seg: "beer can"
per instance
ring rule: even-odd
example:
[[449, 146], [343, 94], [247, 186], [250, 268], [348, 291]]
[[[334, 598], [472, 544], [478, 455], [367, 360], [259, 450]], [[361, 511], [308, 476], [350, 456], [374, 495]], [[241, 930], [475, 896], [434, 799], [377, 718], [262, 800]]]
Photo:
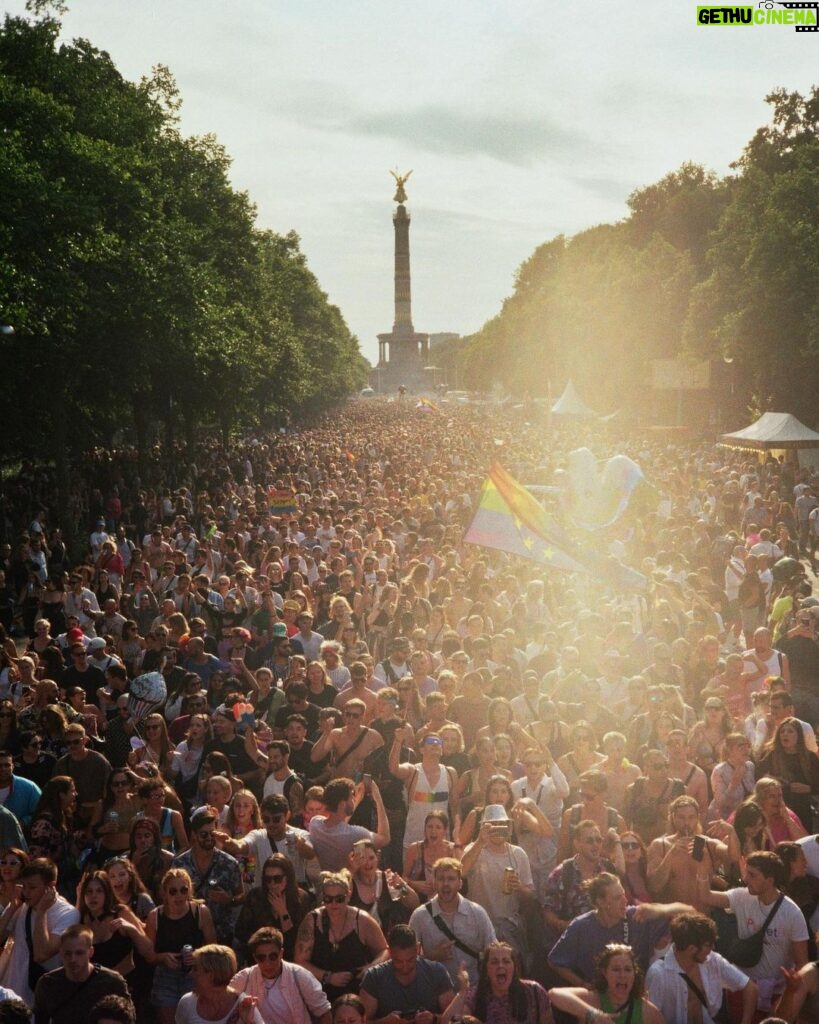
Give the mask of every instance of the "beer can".
[[516, 873], [515, 869], [511, 867], [505, 867], [502, 882], [502, 892], [505, 894], [511, 894], [512, 890], [511, 882]]

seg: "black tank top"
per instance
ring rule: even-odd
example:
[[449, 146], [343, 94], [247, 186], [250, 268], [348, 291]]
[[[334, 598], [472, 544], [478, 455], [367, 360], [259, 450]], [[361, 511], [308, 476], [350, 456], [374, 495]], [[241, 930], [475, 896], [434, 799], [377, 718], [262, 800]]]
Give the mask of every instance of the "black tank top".
[[165, 914], [163, 908], [159, 908], [157, 915], [157, 927], [155, 947], [156, 953], [170, 952], [179, 953], [184, 945], [189, 945], [196, 949], [204, 945], [204, 938], [199, 922], [199, 910], [197, 905], [195, 915], [192, 905], [181, 919], [170, 919]]
[[[314, 944], [311, 962], [316, 966], [332, 972], [355, 972], [369, 962], [371, 957], [359, 934], [360, 910], [356, 908], [356, 916], [353, 929], [336, 944], [331, 942], [329, 935], [329, 919], [325, 910], [321, 912], [321, 929], [319, 929], [319, 910], [312, 911], [314, 922]], [[327, 997], [331, 1003], [342, 994], [358, 992], [359, 984], [358, 979], [354, 978], [346, 988], [340, 988], [329, 984], [324, 986]]]
[[133, 949], [133, 943], [128, 935], [115, 931], [107, 941], [94, 941], [94, 953], [92, 962], [106, 968], [115, 969], [119, 964]]

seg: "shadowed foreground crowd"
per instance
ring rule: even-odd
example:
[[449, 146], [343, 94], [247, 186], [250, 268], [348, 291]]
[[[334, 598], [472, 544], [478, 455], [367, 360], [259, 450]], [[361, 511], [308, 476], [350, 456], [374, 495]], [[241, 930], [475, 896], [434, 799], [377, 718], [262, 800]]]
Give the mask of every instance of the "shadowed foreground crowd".
[[[90, 1021], [94, 1024], [312, 1024], [598, 1021], [628, 1024], [819, 1020], [815, 930], [819, 922], [819, 838], [816, 834], [819, 603], [811, 584], [819, 525], [819, 481], [793, 465], [716, 449], [596, 435], [588, 428], [545, 430], [517, 410], [418, 412], [405, 402], [358, 403], [309, 429], [224, 446], [209, 441], [179, 460], [157, 448], [141, 464], [132, 450], [90, 452], [74, 477], [73, 508], [88, 521], [86, 556], [70, 560], [61, 535], [48, 470], [27, 465], [5, 487], [0, 555], [0, 1023]], [[645, 592], [617, 593], [592, 576], [568, 575], [463, 542], [487, 468], [497, 458], [524, 483], [552, 483], [568, 452], [582, 443], [602, 459], [622, 450], [638, 461], [657, 491], [649, 511], [585, 534], [596, 554], [614, 554], [647, 577]]]

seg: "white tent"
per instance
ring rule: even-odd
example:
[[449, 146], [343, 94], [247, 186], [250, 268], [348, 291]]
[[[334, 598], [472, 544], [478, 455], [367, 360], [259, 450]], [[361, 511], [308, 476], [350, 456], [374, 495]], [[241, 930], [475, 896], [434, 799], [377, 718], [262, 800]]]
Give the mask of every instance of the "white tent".
[[741, 449], [764, 450], [803, 449], [819, 448], [819, 434], [803, 424], [793, 415], [786, 413], [769, 412], [764, 414], [754, 423], [740, 431], [722, 435], [719, 444], [724, 447]]
[[552, 407], [551, 411], [553, 415], [570, 416], [581, 418], [596, 418], [597, 414], [581, 400], [572, 381], [569, 380], [562, 394]]

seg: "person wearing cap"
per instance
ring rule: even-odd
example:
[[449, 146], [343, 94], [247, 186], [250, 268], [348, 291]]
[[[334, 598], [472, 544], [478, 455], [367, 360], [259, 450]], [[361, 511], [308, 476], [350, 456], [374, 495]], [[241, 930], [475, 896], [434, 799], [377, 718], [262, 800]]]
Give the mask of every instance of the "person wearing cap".
[[287, 628], [283, 622], [274, 622], [271, 631], [272, 635], [269, 643], [254, 651], [248, 652], [248, 665], [249, 669], [267, 668], [271, 671], [276, 682], [289, 678], [290, 672], [290, 659], [292, 651], [291, 642], [287, 632]]
[[206, 903], [213, 919], [218, 941], [232, 945], [233, 929], [239, 908], [244, 898], [244, 889], [239, 864], [234, 856], [216, 847], [216, 832], [219, 818], [210, 807], [204, 806], [194, 811], [190, 820], [190, 848], [173, 859], [172, 867], [187, 870], [193, 884], [193, 895]]
[[520, 951], [522, 959], [526, 964], [528, 947], [524, 917], [524, 899], [534, 896], [534, 886], [530, 863], [527, 855], [523, 849], [510, 843], [512, 823], [503, 804], [487, 804], [477, 839], [465, 848], [462, 860], [463, 877], [469, 882], [469, 897], [486, 910], [494, 926], [498, 940], [510, 942]]
[[102, 637], [97, 637], [90, 640], [87, 645], [88, 661], [89, 666], [98, 668], [101, 672], [105, 673], [111, 665], [117, 664], [121, 665], [122, 663], [119, 658], [106, 652], [106, 640]]
[[98, 518], [95, 529], [90, 535], [89, 541], [93, 560], [96, 561], [100, 555], [103, 544], [111, 539], [105, 529], [105, 520], [102, 518]]

